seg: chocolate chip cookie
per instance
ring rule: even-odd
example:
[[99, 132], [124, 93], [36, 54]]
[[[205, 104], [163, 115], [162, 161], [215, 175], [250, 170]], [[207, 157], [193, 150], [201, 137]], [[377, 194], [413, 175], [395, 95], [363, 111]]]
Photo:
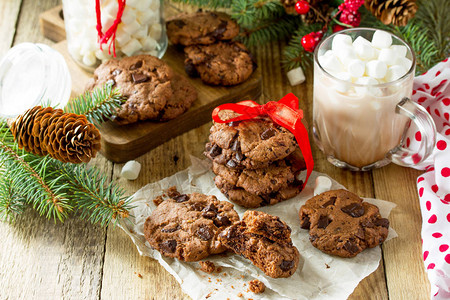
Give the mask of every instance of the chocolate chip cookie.
[[144, 225], [144, 231], [145, 237], [151, 246], [159, 251], [163, 255], [185, 261], [197, 261], [213, 254], [224, 252], [227, 249], [219, 242], [218, 237], [219, 233], [236, 221], [239, 221], [239, 217], [231, 203], [217, 200], [215, 196], [209, 196], [197, 193], [187, 194], [171, 194], [169, 199], [162, 201], [147, 219]]
[[[238, 122], [224, 123], [214, 123], [210, 130], [209, 142], [206, 146], [204, 154], [216, 163], [225, 165], [230, 168], [242, 168], [255, 169], [268, 167], [272, 162], [283, 159], [293, 153], [299, 147], [293, 134], [283, 127], [277, 125], [267, 118], [262, 119], [255, 119]], [[221, 115], [224, 120], [230, 119], [238, 115], [233, 113], [222, 111]]]
[[[241, 255], [252, 261], [252, 263], [263, 271], [267, 275], [273, 278], [283, 278], [291, 276], [296, 270], [298, 266], [300, 255], [297, 249], [291, 242], [290, 235], [286, 236], [286, 233], [290, 232], [290, 228], [282, 221], [274, 217], [262, 212], [255, 214], [248, 210], [244, 215], [242, 221], [238, 222], [227, 228], [218, 236], [223, 245], [232, 250], [237, 254]], [[269, 220], [270, 228], [265, 229], [262, 225], [267, 220]]]
[[127, 124], [139, 121], [146, 120], [166, 121], [174, 118], [186, 111], [197, 97], [197, 93], [195, 89], [185, 77], [176, 73], [163, 61], [147, 54], [119, 59], [109, 60], [100, 65], [95, 71], [92, 79], [88, 85], [87, 89], [91, 90], [97, 87], [101, 87], [105, 84], [110, 84], [117, 88], [127, 100], [116, 113], [115, 121], [120, 124]]
[[188, 75], [192, 77], [200, 76], [201, 80], [207, 84], [228, 86], [240, 84], [248, 79], [253, 72], [256, 66], [247, 48], [242, 44], [238, 42], [216, 42], [218, 43], [207, 45], [192, 45], [184, 49], [186, 55], [185, 64], [185, 69]]
[[172, 44], [180, 44], [185, 46], [201, 44], [211, 44], [217, 41], [224, 40], [230, 40], [237, 36], [239, 32], [239, 27], [236, 22], [231, 19], [227, 14], [219, 12], [200, 12], [202, 11], [191, 14], [182, 14], [167, 20], [166, 23], [168, 37]]
[[388, 237], [389, 220], [380, 216], [378, 207], [363, 201], [360, 197], [346, 190], [333, 190], [318, 195], [308, 200], [301, 208], [299, 213], [301, 227], [310, 230], [310, 240], [313, 246], [326, 253], [343, 257], [353, 257], [367, 248], [372, 248], [382, 243]]

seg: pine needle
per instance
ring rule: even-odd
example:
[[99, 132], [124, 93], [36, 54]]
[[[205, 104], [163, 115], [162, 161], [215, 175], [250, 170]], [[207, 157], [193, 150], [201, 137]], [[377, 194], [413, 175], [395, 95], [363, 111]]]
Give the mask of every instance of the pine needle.
[[104, 87], [95, 89], [93, 92], [88, 91], [78, 97], [71, 100], [64, 109], [65, 112], [78, 114], [79, 115], [85, 115], [88, 120], [97, 126], [107, 120], [111, 120], [116, 113], [117, 110], [127, 99], [121, 95], [117, 88], [112, 88], [111, 84], [106, 84]]

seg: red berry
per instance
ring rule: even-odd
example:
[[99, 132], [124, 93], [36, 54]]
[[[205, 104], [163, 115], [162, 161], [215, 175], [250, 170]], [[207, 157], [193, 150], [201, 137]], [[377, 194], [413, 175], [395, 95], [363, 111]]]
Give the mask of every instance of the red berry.
[[349, 10], [353, 12], [355, 12], [364, 4], [364, 0], [345, 0], [344, 4], [347, 10]]
[[333, 32], [336, 32], [346, 29], [345, 27], [338, 24], [335, 24], [333, 27]]
[[310, 8], [309, 3], [307, 1], [303, 0], [299, 1], [295, 4], [295, 9], [298, 14], [303, 15], [309, 12]]
[[353, 27], [358, 27], [361, 21], [361, 15], [359, 12], [355, 11], [343, 10], [341, 13], [339, 20], [340, 22], [351, 25]]
[[314, 32], [312, 32], [302, 37], [302, 45], [305, 50], [305, 51], [312, 52], [313, 52], [318, 42], [316, 39], [315, 35], [314, 37]]

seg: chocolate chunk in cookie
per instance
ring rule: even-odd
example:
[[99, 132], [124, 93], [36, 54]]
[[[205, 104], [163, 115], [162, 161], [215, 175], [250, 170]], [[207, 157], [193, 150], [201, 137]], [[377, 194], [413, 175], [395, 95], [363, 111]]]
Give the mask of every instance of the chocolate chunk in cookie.
[[308, 200], [301, 208], [299, 213], [300, 217], [300, 224], [302, 228], [310, 230], [310, 240], [313, 246], [326, 253], [343, 257], [353, 257], [367, 248], [372, 248], [380, 244], [387, 238], [389, 225], [389, 221], [381, 217], [377, 206], [364, 202], [360, 197], [346, 190], [333, 190], [316, 196]]
[[[282, 227], [274, 231], [276, 217], [271, 216], [261, 212], [256, 214], [248, 211], [244, 214], [242, 221], [238, 222], [227, 228], [218, 236], [223, 245], [232, 250], [237, 254], [244, 256], [267, 275], [273, 278], [289, 277], [295, 272], [298, 266], [300, 256], [298, 250], [292, 243], [289, 235], [285, 236], [290, 229], [282, 220], [278, 225]], [[261, 224], [266, 220], [270, 220], [271, 225], [264, 229]], [[276, 235], [274, 233], [281, 233]]]
[[239, 27], [236, 22], [231, 19], [227, 14], [219, 12], [197, 12], [192, 14], [182, 14], [167, 20], [166, 24], [168, 37], [172, 44], [180, 44], [185, 46], [201, 44], [211, 44], [221, 40], [230, 40], [237, 36], [239, 32]]
[[[248, 49], [242, 44], [238, 42], [218, 42], [218, 43], [207, 45], [195, 45], [184, 48], [186, 56], [185, 63], [185, 69], [188, 70], [188, 75], [198, 74], [204, 83], [212, 85], [220, 85], [227, 86], [239, 84], [247, 80], [254, 71], [255, 65]], [[196, 72], [192, 71], [194, 67]]]
[[[236, 123], [214, 123], [210, 130], [209, 142], [206, 146], [204, 154], [213, 161], [219, 164], [225, 165], [230, 168], [237, 168], [256, 169], [268, 167], [272, 162], [284, 159], [293, 153], [297, 149], [298, 151], [298, 145], [293, 134], [286, 129], [275, 124], [268, 118], [243, 121]], [[235, 117], [237, 114], [226, 111], [220, 111], [221, 118], [225, 120]], [[303, 162], [300, 152], [296, 154], [299, 158], [295, 158], [296, 161], [291, 163]], [[270, 134], [266, 134], [269, 130]]]
[[186, 111], [197, 97], [197, 93], [195, 89], [185, 77], [176, 73], [163, 61], [153, 56], [147, 55], [141, 55], [106, 61], [95, 70], [93, 78], [86, 89], [91, 90], [97, 87], [101, 87], [105, 84], [110, 84], [118, 88], [121, 94], [128, 99], [117, 112], [115, 121], [120, 124], [127, 124], [145, 120], [149, 120], [166, 121], [175, 118]]
[[147, 219], [144, 225], [144, 231], [145, 237], [151, 246], [166, 256], [179, 259], [185, 261], [197, 261], [210, 255], [223, 252], [227, 249], [218, 241], [218, 234], [228, 226], [239, 220], [239, 216], [233, 208], [233, 204], [225, 201], [219, 201], [215, 197], [196, 193], [190, 194], [172, 194], [172, 198], [162, 201]]

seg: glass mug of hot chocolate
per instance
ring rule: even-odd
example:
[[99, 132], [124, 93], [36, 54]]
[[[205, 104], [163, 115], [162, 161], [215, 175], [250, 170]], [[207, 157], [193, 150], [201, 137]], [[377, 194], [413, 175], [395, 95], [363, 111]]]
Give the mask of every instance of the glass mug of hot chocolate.
[[[383, 166], [391, 162], [405, 166], [416, 164], [424, 160], [432, 153], [436, 138], [436, 129], [432, 118], [423, 107], [410, 100], [412, 93], [415, 68], [415, 56], [410, 46], [399, 38], [385, 31], [368, 28], [354, 28], [335, 33], [321, 42], [316, 49], [314, 55], [313, 136], [318, 146], [324, 153], [329, 161], [336, 166], [357, 171], [364, 171]], [[403, 147], [403, 139], [411, 121], [414, 122], [420, 130], [422, 138], [420, 147], [416, 152]]]

